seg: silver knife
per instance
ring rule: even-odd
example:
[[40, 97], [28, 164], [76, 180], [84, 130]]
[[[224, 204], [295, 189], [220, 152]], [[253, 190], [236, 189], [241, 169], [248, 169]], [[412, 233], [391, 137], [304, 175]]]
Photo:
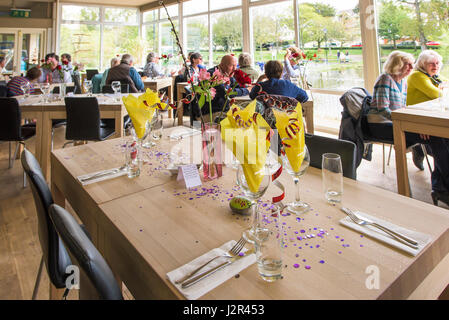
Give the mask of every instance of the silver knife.
[[247, 251], [246, 251], [242, 257], [238, 255], [219, 265], [209, 270], [194, 277], [189, 279], [182, 283], [181, 287], [183, 288], [187, 288], [201, 280], [205, 278], [219, 270], [231, 264], [240, 259], [248, 256], [253, 253], [254, 253], [255, 249], [251, 249]]
[[105, 176], [111, 175], [119, 172], [125, 169], [126, 167], [126, 165], [123, 166], [119, 168], [116, 168], [100, 172], [84, 178], [80, 179], [82, 183], [83, 182], [84, 182], [95, 179]]

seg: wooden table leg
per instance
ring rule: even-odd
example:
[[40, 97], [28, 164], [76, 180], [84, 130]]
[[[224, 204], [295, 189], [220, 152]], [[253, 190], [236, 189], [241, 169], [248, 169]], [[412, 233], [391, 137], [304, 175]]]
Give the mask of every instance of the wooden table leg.
[[411, 196], [410, 191], [410, 186], [408, 176], [408, 171], [406, 157], [406, 144], [405, 133], [402, 129], [400, 121], [394, 121], [393, 124], [394, 141], [396, 162], [397, 181], [398, 187], [398, 193], [409, 197]]
[[178, 120], [178, 126], [182, 126], [183, 124], [183, 102], [179, 101], [178, 102], [177, 114]]
[[122, 107], [121, 110], [115, 112], [115, 133], [113, 136], [114, 138], [118, 138], [123, 137], [124, 133], [124, 122], [123, 124], [124, 112]]
[[[172, 88], [173, 89], [172, 85], [170, 85], [167, 87], [168, 91], [168, 96], [170, 100], [170, 103], [173, 103], [173, 92]], [[172, 118], [173, 114], [172, 116], [172, 110], [169, 110], [168, 114], [169, 118]]]
[[51, 142], [52, 136], [51, 138], [52, 126], [52, 120], [49, 113], [43, 111], [42, 122], [42, 128], [41, 151], [41, 166], [43, 174], [47, 181], [50, 181], [50, 164], [51, 146]]
[[35, 147], [35, 152], [34, 154], [36, 158], [40, 165], [42, 165], [43, 161], [42, 160], [42, 147], [43, 121], [42, 112], [35, 116], [36, 120], [36, 126]]
[[314, 117], [313, 106], [313, 102], [312, 102], [308, 104], [307, 105], [307, 111], [306, 118], [307, 128], [307, 132], [311, 134], [314, 134]]

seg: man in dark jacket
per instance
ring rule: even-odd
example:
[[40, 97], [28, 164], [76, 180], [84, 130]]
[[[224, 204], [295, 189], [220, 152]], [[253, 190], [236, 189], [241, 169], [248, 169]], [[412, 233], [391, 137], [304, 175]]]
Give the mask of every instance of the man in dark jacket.
[[128, 54], [124, 54], [122, 57], [119, 65], [109, 69], [108, 74], [106, 81], [106, 84], [110, 86], [113, 81], [119, 81], [123, 84], [129, 84], [129, 91], [132, 93], [136, 93], [144, 90], [144, 85], [140, 76], [137, 71], [133, 66], [133, 57]]
[[[234, 86], [236, 80], [233, 76], [236, 69], [237, 64], [237, 60], [234, 56], [230, 55], [223, 56], [219, 65], [212, 68], [208, 70], [209, 74], [212, 76], [216, 69], [217, 69], [225, 76], [230, 78], [230, 84], [223, 84], [215, 87], [216, 91], [216, 95], [212, 101], [212, 111], [213, 113], [222, 111], [226, 102], [225, 112], [229, 109], [228, 101], [226, 101], [226, 91]], [[244, 88], [238, 86], [233, 90], [238, 94], [231, 97], [240, 96], [244, 96], [248, 95], [252, 87]], [[202, 114], [209, 114], [209, 105], [205, 104], [202, 109]]]

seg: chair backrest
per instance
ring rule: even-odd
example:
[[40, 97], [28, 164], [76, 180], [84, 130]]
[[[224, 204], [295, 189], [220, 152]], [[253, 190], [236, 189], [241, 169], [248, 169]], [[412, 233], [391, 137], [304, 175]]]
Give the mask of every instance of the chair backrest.
[[257, 111], [260, 113], [270, 126], [271, 128], [275, 129], [276, 119], [272, 110], [273, 106], [287, 111], [296, 109], [298, 102], [295, 98], [279, 95], [260, 95], [256, 97], [257, 103], [258, 101], [257, 107]]
[[0, 117], [0, 141], [22, 141], [21, 128], [21, 111], [17, 99], [14, 98], [0, 97], [0, 109], [2, 113]]
[[98, 102], [96, 97], [66, 97], [65, 101], [67, 117], [66, 136], [66, 140], [91, 141], [96, 141], [100, 140], [100, 114]]
[[8, 97], [9, 93], [8, 86], [7, 88], [6, 84], [0, 84], [0, 97]]
[[310, 166], [321, 169], [322, 167], [322, 155], [325, 153], [335, 153], [340, 155], [343, 169], [343, 176], [349, 178], [356, 180], [356, 146], [353, 142], [320, 136], [315, 135], [305, 134], [305, 142], [308, 148], [310, 156]]
[[53, 203], [53, 199], [38, 162], [31, 152], [25, 149], [21, 156], [21, 160], [23, 168], [30, 182], [32, 192], [36, 208], [38, 221], [38, 234], [48, 275], [51, 281], [56, 288], [63, 288], [66, 286], [65, 281], [67, 277], [66, 268], [72, 264], [69, 256], [50, 219], [48, 212], [48, 208]]
[[100, 72], [96, 69], [86, 69], [86, 79], [88, 80], [92, 80], [93, 76], [99, 73]]
[[[113, 94], [114, 92], [111, 85], [104, 85], [102, 88], [102, 93], [108, 93]], [[121, 84], [121, 93], [129, 93], [129, 84]]]
[[[66, 94], [71, 92], [74, 93], [75, 93], [76, 87], [74, 86], [67, 86], [66, 89]], [[54, 94], [59, 94], [60, 92], [60, 88], [59, 86], [55, 86], [52, 92]]]
[[89, 238], [71, 214], [56, 204], [50, 206], [49, 213], [55, 228], [74, 259], [78, 264], [86, 275], [95, 289], [96, 289], [100, 299], [107, 300], [122, 300], [123, 298], [119, 287], [110, 268], [102, 256], [98, 251]]

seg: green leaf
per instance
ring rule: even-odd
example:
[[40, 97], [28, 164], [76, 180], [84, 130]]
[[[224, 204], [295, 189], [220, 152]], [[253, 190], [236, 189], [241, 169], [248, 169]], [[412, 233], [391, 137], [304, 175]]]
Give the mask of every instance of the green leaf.
[[203, 107], [205, 102], [205, 97], [207, 97], [203, 94], [201, 94], [198, 102], [200, 108], [201, 108]]

